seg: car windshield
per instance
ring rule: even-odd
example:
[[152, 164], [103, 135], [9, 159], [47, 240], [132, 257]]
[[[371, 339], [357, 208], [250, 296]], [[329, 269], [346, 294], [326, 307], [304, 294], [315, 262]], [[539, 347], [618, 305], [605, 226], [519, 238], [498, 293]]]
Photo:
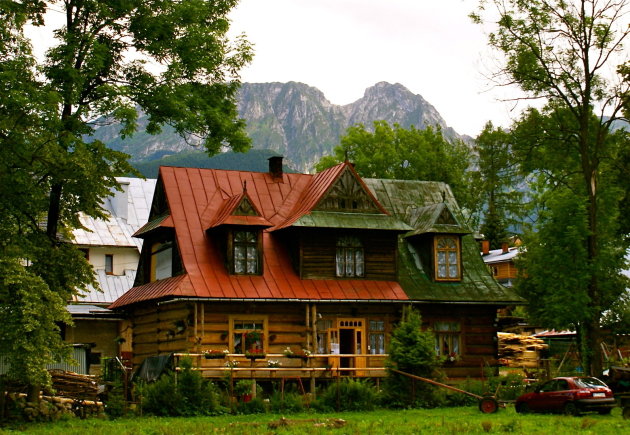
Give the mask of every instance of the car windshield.
[[589, 377], [587, 378], [579, 378], [575, 379], [575, 382], [578, 387], [583, 388], [591, 388], [606, 387], [606, 384], [596, 378]]

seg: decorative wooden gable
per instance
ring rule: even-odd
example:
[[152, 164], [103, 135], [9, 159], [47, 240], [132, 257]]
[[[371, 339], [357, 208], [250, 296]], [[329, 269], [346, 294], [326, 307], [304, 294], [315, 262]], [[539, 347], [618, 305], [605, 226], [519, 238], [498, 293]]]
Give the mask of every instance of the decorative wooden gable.
[[366, 191], [366, 187], [360, 182], [357, 175], [347, 166], [342, 173], [332, 185], [313, 210], [324, 211], [346, 212], [363, 213], [371, 213], [380, 214], [384, 212], [371, 194]]
[[446, 204], [442, 210], [437, 218], [435, 222], [435, 224], [447, 225], [459, 225], [452, 213]]
[[237, 206], [232, 213], [233, 216], [260, 216], [260, 215], [246, 195], [244, 195], [240, 202]]

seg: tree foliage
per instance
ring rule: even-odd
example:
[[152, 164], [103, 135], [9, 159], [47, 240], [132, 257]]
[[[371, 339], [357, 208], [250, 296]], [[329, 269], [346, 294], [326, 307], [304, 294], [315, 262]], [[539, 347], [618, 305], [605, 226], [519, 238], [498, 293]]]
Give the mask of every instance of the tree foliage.
[[[561, 304], [569, 308], [584, 334], [584, 361], [587, 372], [601, 374], [600, 322], [608, 301], [619, 292], [621, 260], [625, 247], [620, 241], [616, 220], [622, 195], [619, 190], [628, 190], [627, 182], [620, 186], [608, 172], [621, 147], [628, 147], [627, 136], [612, 134], [612, 125], [620, 116], [629, 83], [604, 77], [630, 33], [625, 18], [630, 10], [626, 1], [613, 2], [593, 0], [537, 0], [525, 2], [518, 0], [490, 0], [481, 2], [480, 14], [473, 14], [473, 19], [479, 22], [490, 6], [499, 17], [489, 38], [490, 45], [501, 53], [505, 60], [497, 74], [506, 83], [517, 84], [529, 98], [541, 98], [545, 106], [541, 111], [530, 109], [517, 124], [523, 169], [539, 177], [539, 186], [545, 185], [555, 192], [540, 196], [549, 210], [539, 224], [539, 234], [527, 243], [527, 260], [528, 288], [536, 284], [533, 271], [540, 272], [546, 267], [549, 271], [537, 285], [552, 284], [550, 280], [566, 281], [566, 292], [571, 290], [571, 299], [585, 309], [572, 311], [575, 306], [559, 295], [539, 288], [535, 291], [546, 298], [535, 301], [541, 304]], [[565, 256], [556, 256], [548, 251], [554, 247], [542, 235], [565, 247]], [[580, 266], [578, 288], [570, 289], [570, 284], [576, 284], [570, 272]], [[546, 229], [554, 227], [563, 231], [554, 235]], [[568, 215], [565, 208], [569, 208], [574, 214]], [[544, 316], [546, 321], [555, 321], [550, 317]]]
[[438, 368], [442, 362], [435, 350], [435, 337], [432, 331], [422, 329], [422, 319], [420, 313], [412, 307], [404, 307], [401, 320], [392, 332], [389, 345], [386, 366], [390, 369], [384, 385], [384, 393], [387, 401], [392, 406], [431, 406], [435, 404], [434, 387], [428, 383], [416, 382], [414, 387], [412, 379], [390, 370], [394, 368], [406, 373], [426, 378], [434, 378], [442, 376]]
[[484, 207], [483, 213], [484, 217], [480, 230], [486, 239], [490, 241], [491, 249], [497, 249], [507, 240], [510, 226], [513, 231], [520, 220], [523, 195], [520, 189], [522, 180], [518, 172], [518, 165], [514, 158], [510, 133], [500, 128], [495, 128], [489, 121], [475, 141], [475, 150], [477, 154], [477, 171], [473, 173], [474, 186], [479, 193], [478, 199]]
[[316, 170], [320, 171], [346, 160], [352, 161], [357, 171], [362, 177], [410, 180], [439, 181], [449, 184], [462, 208], [470, 208], [475, 206], [468, 190], [467, 169], [469, 165], [470, 149], [460, 141], [450, 141], [444, 138], [439, 128], [428, 127], [422, 131], [412, 126], [406, 130], [397, 124], [391, 126], [385, 121], [373, 121], [373, 132], [361, 124], [349, 127], [340, 141], [340, 145], [334, 148], [332, 156], [324, 156], [316, 166]]
[[[0, 2], [0, 224], [0, 309], [3, 315], [0, 325], [0, 352], [7, 355], [14, 376], [33, 385], [46, 381], [43, 365], [64, 353], [57, 325], [71, 321], [63, 308], [73, 294], [94, 282], [90, 265], [69, 242], [72, 229], [79, 227], [79, 212], [103, 218], [101, 199], [118, 186], [114, 177], [132, 172], [125, 154], [108, 149], [102, 142], [90, 139], [90, 133], [100, 120], [120, 121], [123, 135], [131, 135], [136, 129], [137, 106], [149, 117], [148, 131], [157, 133], [162, 125], [168, 124], [190, 141], [203, 145], [210, 154], [225, 146], [244, 151], [249, 145], [242, 120], [238, 119], [235, 103], [239, 68], [251, 59], [251, 48], [242, 36], [233, 43], [226, 38], [229, 22], [226, 16], [237, 0], [186, 0], [177, 2], [158, 0], [68, 0], [62, 2], [48, 1]], [[55, 13], [64, 18], [64, 25], [54, 30], [54, 44], [41, 61], [34, 57], [25, 30], [26, 24], [54, 26], [50, 19]]]

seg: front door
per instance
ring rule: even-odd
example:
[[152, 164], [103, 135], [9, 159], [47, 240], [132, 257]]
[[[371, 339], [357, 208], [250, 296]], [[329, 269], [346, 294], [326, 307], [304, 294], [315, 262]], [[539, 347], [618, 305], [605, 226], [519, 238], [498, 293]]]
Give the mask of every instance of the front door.
[[[339, 333], [339, 343], [340, 363], [340, 368], [347, 368], [354, 369], [365, 368], [366, 364], [365, 357], [357, 356], [365, 354], [366, 345], [364, 340], [365, 334], [365, 319], [349, 318], [338, 319], [337, 325]], [[364, 371], [358, 370], [350, 370], [340, 372], [345, 375], [352, 375], [353, 373], [357, 376], [364, 376]]]

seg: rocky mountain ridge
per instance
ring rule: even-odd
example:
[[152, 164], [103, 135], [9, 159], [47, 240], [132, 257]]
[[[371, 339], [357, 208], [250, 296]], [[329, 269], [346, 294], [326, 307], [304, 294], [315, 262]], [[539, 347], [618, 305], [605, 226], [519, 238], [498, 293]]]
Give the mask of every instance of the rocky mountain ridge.
[[[413, 125], [419, 128], [438, 125], [445, 135], [453, 140], [463, 138], [448, 126], [437, 110], [420, 95], [414, 94], [402, 85], [380, 82], [366, 89], [363, 98], [346, 105], [333, 105], [319, 89], [298, 82], [244, 83], [240, 90], [237, 103], [240, 116], [247, 121], [247, 131], [251, 138], [254, 149], [270, 149], [284, 155], [288, 163], [298, 170], [307, 172], [324, 155], [329, 154], [349, 126], [359, 123], [369, 126], [376, 120], [385, 120], [392, 124], [397, 123], [406, 128]], [[168, 127], [157, 136], [148, 135], [143, 128], [147, 120], [141, 116], [139, 120], [139, 130], [132, 138], [120, 139], [116, 125], [103, 126], [96, 130], [94, 136], [113, 148], [129, 153], [133, 162], [150, 160], [192, 149]]]

